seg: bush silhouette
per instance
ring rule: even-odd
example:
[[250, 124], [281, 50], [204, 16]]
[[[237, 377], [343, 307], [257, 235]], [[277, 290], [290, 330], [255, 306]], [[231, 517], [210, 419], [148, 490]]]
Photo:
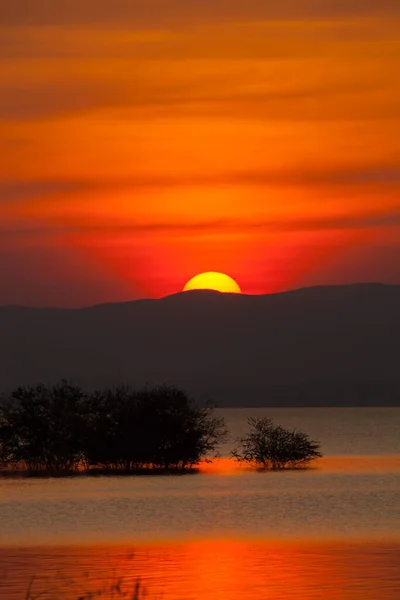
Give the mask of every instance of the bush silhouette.
[[295, 430], [291, 431], [279, 426], [275, 426], [271, 418], [251, 418], [247, 420], [250, 430], [246, 436], [237, 440], [237, 448], [231, 453], [238, 461], [251, 463], [266, 468], [270, 468], [274, 470], [286, 468], [297, 468], [305, 466], [312, 461], [322, 456], [319, 442], [310, 440], [307, 434]]
[[212, 409], [197, 407], [180, 389], [164, 386], [136, 391], [126, 385], [98, 392], [88, 398], [85, 420], [85, 432], [82, 448], [88, 466], [101, 466], [108, 469], [122, 469], [127, 472], [145, 468], [176, 469], [191, 468], [197, 464], [207, 455], [216, 451], [218, 445], [226, 435], [224, 421], [214, 417]]
[[82, 458], [82, 451], [80, 442], [83, 421], [81, 415], [85, 396], [81, 389], [64, 381], [52, 387], [41, 385], [17, 388], [13, 391], [9, 400], [0, 405], [0, 459], [3, 464], [12, 465], [23, 465], [29, 470], [45, 470], [57, 473], [75, 468]]
[[84, 467], [130, 472], [145, 469], [191, 469], [207, 456], [216, 452], [218, 444], [225, 438], [226, 431], [223, 419], [215, 418], [212, 409], [198, 407], [180, 389], [165, 386], [137, 391], [126, 385], [86, 394], [79, 388], [64, 381], [53, 387], [39, 386], [19, 388], [12, 393], [9, 400], [0, 405], [0, 463], [33, 471], [43, 470], [49, 473], [61, 473]]

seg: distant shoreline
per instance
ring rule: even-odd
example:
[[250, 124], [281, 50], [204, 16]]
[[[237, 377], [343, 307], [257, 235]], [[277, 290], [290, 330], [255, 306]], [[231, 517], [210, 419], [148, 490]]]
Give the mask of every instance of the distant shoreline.
[[400, 471], [400, 454], [378, 454], [374, 455], [366, 454], [364, 455], [328, 455], [318, 459], [314, 463], [304, 467], [293, 469], [289, 468], [277, 471], [273, 471], [269, 469], [259, 469], [255, 467], [238, 463], [234, 458], [225, 456], [203, 461], [195, 467], [183, 469], [139, 469], [128, 472], [121, 470], [94, 468], [88, 470], [84, 469], [56, 474], [50, 474], [45, 471], [30, 471], [22, 469], [0, 469], [0, 479], [61, 479], [76, 478], [121, 477], [125, 478], [134, 477], [160, 477], [181, 476], [201, 474], [210, 475], [227, 475], [253, 472], [264, 472], [269, 475], [274, 473], [281, 474], [289, 472], [310, 472], [314, 471], [333, 472], [387, 472]]
[[240, 410], [265, 409], [336, 409], [343, 409], [350, 408], [348, 409], [363, 408], [377, 408], [381, 409], [393, 408], [400, 409], [400, 399], [391, 404], [339, 404], [308, 404], [304, 405], [294, 404], [249, 404], [241, 406], [235, 405], [216, 405], [215, 410], [222, 410], [227, 409], [232, 410], [236, 409]]

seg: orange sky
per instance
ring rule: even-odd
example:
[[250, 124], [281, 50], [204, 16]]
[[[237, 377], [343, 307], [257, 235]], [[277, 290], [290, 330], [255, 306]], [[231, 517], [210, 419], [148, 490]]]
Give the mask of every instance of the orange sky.
[[21, 0], [3, 7], [0, 28], [0, 295], [1, 303], [78, 306], [97, 302], [159, 296], [179, 291], [190, 277], [201, 271], [223, 271], [236, 278], [244, 293], [268, 293], [306, 285], [366, 281], [400, 282], [400, 5], [397, 0], [342, 0], [320, 3], [310, 0], [271, 2], [229, 0], [193, 2], [178, 0], [52, 2]]

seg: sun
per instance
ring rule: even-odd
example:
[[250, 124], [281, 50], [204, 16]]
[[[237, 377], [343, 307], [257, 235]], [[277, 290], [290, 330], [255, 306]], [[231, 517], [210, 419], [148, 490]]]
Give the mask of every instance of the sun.
[[194, 290], [213, 290], [224, 293], [230, 293], [241, 294], [241, 289], [234, 279], [225, 274], [217, 272], [206, 272], [197, 275], [190, 279], [186, 284], [183, 289], [184, 292]]

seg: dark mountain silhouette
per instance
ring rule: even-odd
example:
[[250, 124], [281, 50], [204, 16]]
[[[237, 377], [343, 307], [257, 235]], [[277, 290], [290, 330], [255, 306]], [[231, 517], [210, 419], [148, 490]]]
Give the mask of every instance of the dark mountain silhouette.
[[160, 300], [143, 300], [120, 304], [100, 305], [83, 309], [40, 309], [17, 307], [0, 307], [0, 389], [6, 390], [20, 384], [42, 382], [51, 383], [63, 377], [89, 387], [128, 382], [137, 385], [165, 383], [179, 386], [201, 400], [214, 399], [219, 405], [242, 406], [319, 405], [400, 405], [400, 285], [358, 284], [356, 285], [307, 288], [279, 294], [258, 296], [227, 295], [206, 291], [190, 292], [170, 296]]

